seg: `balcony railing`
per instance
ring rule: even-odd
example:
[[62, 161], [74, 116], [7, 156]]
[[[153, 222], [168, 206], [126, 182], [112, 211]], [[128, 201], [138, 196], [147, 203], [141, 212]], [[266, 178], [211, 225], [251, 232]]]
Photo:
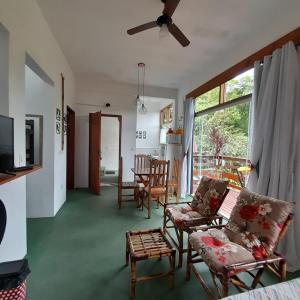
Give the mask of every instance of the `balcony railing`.
[[193, 190], [195, 191], [201, 179], [201, 176], [209, 176], [215, 178], [222, 179], [226, 179], [230, 182], [229, 186], [234, 189], [240, 190], [242, 186], [241, 183], [241, 174], [238, 173], [238, 168], [245, 166], [249, 166], [250, 164], [249, 160], [246, 158], [226, 156], [202, 155], [198, 153], [193, 153]]

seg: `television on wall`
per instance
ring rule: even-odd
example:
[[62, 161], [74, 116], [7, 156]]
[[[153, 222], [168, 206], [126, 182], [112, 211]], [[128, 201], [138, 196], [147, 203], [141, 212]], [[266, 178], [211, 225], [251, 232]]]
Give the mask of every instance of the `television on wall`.
[[1, 173], [14, 169], [14, 122], [13, 118], [5, 117], [7, 116], [1, 116], [0, 114], [0, 173]]

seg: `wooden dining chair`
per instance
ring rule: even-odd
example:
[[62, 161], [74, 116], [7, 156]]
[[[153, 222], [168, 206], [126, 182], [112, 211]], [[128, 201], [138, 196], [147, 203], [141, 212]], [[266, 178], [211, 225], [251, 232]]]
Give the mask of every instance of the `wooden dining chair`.
[[[139, 204], [139, 185], [138, 183], [134, 181], [130, 182], [124, 182], [122, 178], [123, 176], [123, 161], [122, 156], [119, 160], [119, 167], [118, 186], [118, 206], [120, 210], [122, 206], [122, 202], [130, 202], [135, 201], [138, 208]], [[123, 190], [132, 190], [134, 194], [123, 194]]]
[[180, 188], [181, 167], [180, 162], [182, 162], [178, 159], [174, 159], [172, 168], [172, 172], [171, 177], [168, 182], [168, 188], [169, 194], [173, 195], [176, 194], [176, 203], [178, 203], [179, 202]]
[[[150, 160], [148, 155], [144, 154], [136, 154], [134, 158], [134, 168], [135, 170], [140, 169], [144, 169], [149, 168], [150, 164]], [[135, 181], [139, 183], [141, 183], [141, 182], [140, 178], [136, 177], [135, 176]], [[145, 177], [144, 179], [146, 179]]]
[[148, 185], [144, 189], [144, 193], [142, 207], [146, 207], [148, 211], [148, 218], [151, 219], [151, 206], [152, 200], [156, 200], [158, 208], [160, 203], [161, 198], [164, 198], [164, 203], [168, 203], [168, 185], [169, 171], [170, 161], [158, 160], [150, 160], [149, 181]]

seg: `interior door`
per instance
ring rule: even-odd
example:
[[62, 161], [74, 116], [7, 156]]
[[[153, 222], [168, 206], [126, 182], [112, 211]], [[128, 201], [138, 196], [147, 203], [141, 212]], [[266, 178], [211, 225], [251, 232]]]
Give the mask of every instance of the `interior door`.
[[91, 191], [98, 195], [100, 194], [100, 185], [101, 187], [100, 180], [100, 163], [101, 155], [100, 157], [101, 125], [101, 112], [97, 112], [95, 113], [90, 113], [89, 116], [89, 187]]
[[74, 189], [74, 164], [75, 144], [75, 113], [68, 105], [67, 110], [67, 189], [69, 190]]

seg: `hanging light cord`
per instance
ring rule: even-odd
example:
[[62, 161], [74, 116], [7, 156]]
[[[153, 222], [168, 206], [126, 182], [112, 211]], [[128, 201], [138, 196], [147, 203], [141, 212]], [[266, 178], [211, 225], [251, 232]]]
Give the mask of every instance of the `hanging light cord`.
[[138, 90], [137, 94], [140, 95], [140, 71], [138, 66]]
[[145, 77], [145, 66], [143, 66], [143, 105], [144, 103], [144, 95], [145, 97], [144, 91]]

